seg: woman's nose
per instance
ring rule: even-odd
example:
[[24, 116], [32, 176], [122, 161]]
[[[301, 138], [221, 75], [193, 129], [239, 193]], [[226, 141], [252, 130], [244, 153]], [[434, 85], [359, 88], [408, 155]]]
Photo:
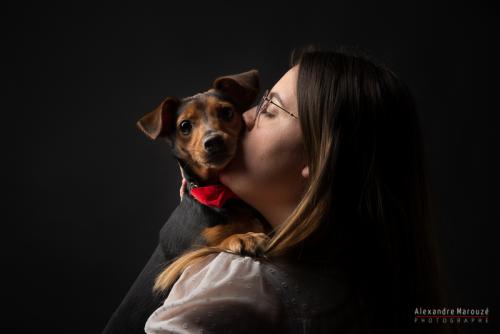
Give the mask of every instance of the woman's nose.
[[248, 131], [252, 130], [252, 127], [253, 129], [255, 123], [256, 107], [251, 107], [253, 108], [249, 109], [242, 114], [243, 120], [244, 121]]

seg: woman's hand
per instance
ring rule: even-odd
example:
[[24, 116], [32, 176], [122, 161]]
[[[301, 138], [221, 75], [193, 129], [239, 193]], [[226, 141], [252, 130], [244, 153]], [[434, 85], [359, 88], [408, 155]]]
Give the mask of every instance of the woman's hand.
[[181, 186], [179, 192], [181, 202], [182, 201], [185, 191], [186, 188], [187, 182], [184, 176], [183, 171], [179, 163], [179, 168], [181, 173], [182, 179], [182, 181]]

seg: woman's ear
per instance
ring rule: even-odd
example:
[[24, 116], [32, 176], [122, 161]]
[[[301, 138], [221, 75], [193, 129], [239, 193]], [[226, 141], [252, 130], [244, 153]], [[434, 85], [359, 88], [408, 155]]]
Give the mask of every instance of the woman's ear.
[[301, 174], [304, 178], [309, 178], [309, 166], [307, 165], [302, 169]]

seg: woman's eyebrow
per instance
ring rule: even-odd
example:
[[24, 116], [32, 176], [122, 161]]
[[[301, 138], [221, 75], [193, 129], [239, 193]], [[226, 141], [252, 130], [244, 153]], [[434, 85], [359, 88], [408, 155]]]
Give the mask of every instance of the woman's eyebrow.
[[285, 106], [283, 102], [278, 93], [274, 92], [270, 92], [269, 94], [269, 98], [276, 97], [276, 98], [280, 103], [283, 108], [285, 108]]

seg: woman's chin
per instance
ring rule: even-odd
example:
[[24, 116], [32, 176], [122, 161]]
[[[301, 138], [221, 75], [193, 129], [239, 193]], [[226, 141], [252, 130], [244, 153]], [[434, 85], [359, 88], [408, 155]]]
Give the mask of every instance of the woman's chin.
[[220, 171], [218, 175], [219, 179], [220, 182], [225, 185], [228, 186], [227, 181], [226, 175], [224, 171]]
[[241, 186], [247, 182], [249, 176], [248, 171], [245, 165], [241, 150], [238, 150], [234, 157], [225, 167], [220, 170], [218, 174], [220, 182], [229, 188], [237, 195], [241, 197], [241, 192], [242, 188], [244, 189], [246, 188]]
[[220, 182], [229, 188], [237, 195], [238, 195], [237, 190], [238, 192], [237, 181], [236, 183], [237, 175], [237, 170], [234, 169], [232, 162], [230, 162], [225, 168], [220, 171], [218, 175], [219, 177], [219, 182]]
[[232, 172], [231, 161], [229, 164], [219, 171], [218, 176], [221, 183], [231, 188], [231, 182], [232, 176], [231, 178]]
[[238, 161], [234, 158], [228, 162], [222, 169], [220, 169], [218, 173], [220, 182], [224, 183], [225, 184], [224, 180], [227, 180], [231, 178], [231, 175], [234, 175], [237, 170], [240, 168], [236, 165], [238, 165]]

